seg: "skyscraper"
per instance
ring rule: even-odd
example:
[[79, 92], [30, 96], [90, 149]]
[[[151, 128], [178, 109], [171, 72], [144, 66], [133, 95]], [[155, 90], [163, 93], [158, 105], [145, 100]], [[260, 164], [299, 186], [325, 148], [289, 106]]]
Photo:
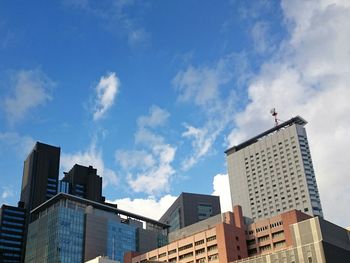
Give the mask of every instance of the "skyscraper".
[[104, 202], [105, 198], [102, 195], [102, 177], [97, 175], [97, 170], [90, 166], [88, 167], [76, 164], [75, 164], [69, 172], [65, 174], [64, 178], [60, 182], [60, 191], [64, 192], [80, 197], [88, 199], [93, 201], [100, 202]]
[[26, 210], [22, 206], [21, 201], [18, 206], [18, 207], [6, 205], [2, 205], [0, 208], [0, 262], [4, 263], [8, 262], [17, 263], [23, 262], [24, 258], [25, 234], [26, 230], [25, 228], [26, 214], [27, 216]]
[[292, 209], [300, 210], [312, 216], [323, 216], [321, 204], [313, 167], [306, 131], [304, 127], [307, 123], [303, 118], [297, 116], [242, 143], [231, 148], [226, 151], [231, 195], [233, 206], [237, 205], [241, 205], [245, 215], [254, 219], [259, 218], [267, 218]]
[[24, 202], [24, 207], [30, 211], [52, 197], [57, 194], [59, 170], [60, 153], [60, 149], [61, 148], [37, 142], [32, 151], [28, 156], [24, 163], [21, 193], [20, 201]]

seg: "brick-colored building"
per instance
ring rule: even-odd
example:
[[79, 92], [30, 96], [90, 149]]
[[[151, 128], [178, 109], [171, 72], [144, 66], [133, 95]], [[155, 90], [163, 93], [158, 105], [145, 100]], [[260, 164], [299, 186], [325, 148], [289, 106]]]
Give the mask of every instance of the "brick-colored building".
[[228, 262], [247, 257], [247, 250], [245, 238], [245, 231], [241, 207], [236, 206], [233, 213], [228, 212], [221, 214], [171, 233], [169, 236], [169, 245], [156, 249], [144, 254], [134, 257], [131, 262], [138, 263], [151, 261], [170, 262], [194, 262], [198, 263], [209, 262]]
[[294, 210], [280, 214], [271, 218], [262, 220], [249, 224], [244, 223], [250, 219], [243, 218], [241, 206], [236, 206], [233, 213], [227, 212], [176, 231], [169, 234], [169, 244], [144, 254], [133, 257], [130, 263], [142, 263], [150, 261], [195, 263], [212, 262], [226, 263], [245, 258], [249, 256], [269, 253], [287, 248], [293, 245], [293, 242], [289, 226], [293, 224], [310, 218], [310, 216], [300, 211]]

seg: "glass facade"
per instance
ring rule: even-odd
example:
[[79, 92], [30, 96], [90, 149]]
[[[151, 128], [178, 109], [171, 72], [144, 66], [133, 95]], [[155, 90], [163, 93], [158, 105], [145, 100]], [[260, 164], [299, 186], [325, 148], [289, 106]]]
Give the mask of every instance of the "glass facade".
[[81, 263], [83, 259], [84, 229], [84, 208], [77, 203], [67, 200], [62, 200], [50, 207], [39, 215], [39, 218], [29, 225], [25, 262], [32, 263], [36, 262], [49, 263]]
[[128, 251], [136, 251], [136, 227], [134, 226], [109, 220], [108, 225], [108, 230], [107, 251], [107, 255], [110, 259], [119, 261], [123, 263], [124, 253]]
[[213, 212], [212, 205], [206, 204], [200, 204], [197, 206], [198, 218], [200, 220], [206, 219], [212, 216], [212, 210]]
[[61, 192], [69, 194], [69, 182], [61, 180], [60, 182], [59, 180], [59, 192]]
[[170, 226], [169, 230], [170, 232], [176, 230], [176, 229], [180, 229], [182, 226], [181, 227], [180, 214], [180, 209], [181, 208], [177, 209], [170, 215], [170, 220], [169, 224]]
[[[27, 263], [82, 263], [86, 259], [90, 259], [100, 255], [104, 255], [111, 259], [123, 263], [124, 259], [124, 253], [130, 251], [138, 251], [140, 247], [145, 248], [153, 249], [167, 243], [167, 230], [160, 226], [152, 226], [151, 222], [146, 224], [144, 229], [142, 221], [118, 214], [116, 209], [103, 205], [95, 203], [93, 205], [87, 200], [84, 201], [71, 196], [69, 198], [64, 197], [60, 194], [50, 201], [50, 205], [37, 210], [32, 213], [32, 221], [29, 225], [25, 261]], [[142, 235], [140, 235], [140, 227], [142, 230]], [[99, 208], [92, 206], [94, 205], [99, 206]]]

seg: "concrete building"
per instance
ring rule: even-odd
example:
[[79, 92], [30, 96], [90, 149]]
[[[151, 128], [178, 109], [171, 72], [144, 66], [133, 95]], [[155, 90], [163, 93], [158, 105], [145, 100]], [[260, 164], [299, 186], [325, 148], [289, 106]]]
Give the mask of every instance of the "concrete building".
[[246, 246], [244, 225], [241, 207], [235, 207], [234, 213], [230, 212], [217, 215], [184, 228], [174, 231], [169, 234], [169, 244], [141, 255], [132, 258], [132, 261], [124, 263], [163, 262], [196, 262], [200, 263], [209, 262], [215, 262], [226, 263], [238, 259], [247, 257], [247, 251]]
[[207, 195], [190, 193], [181, 193], [181, 194], [164, 214], [159, 221], [164, 223], [170, 225], [169, 232], [188, 226], [202, 220], [206, 219], [210, 217], [221, 213], [220, 205], [220, 201], [218, 196]]
[[59, 169], [60, 153], [60, 149], [61, 148], [37, 142], [32, 151], [28, 156], [24, 163], [24, 165], [20, 201], [24, 203], [25, 208], [29, 211], [35, 208], [57, 194], [58, 188]]
[[232, 258], [239, 259], [243, 259], [250, 256], [263, 255], [282, 250], [292, 246], [293, 242], [292, 233], [290, 229], [290, 225], [309, 219], [310, 216], [298, 210], [294, 210], [286, 212], [268, 219], [259, 220], [253, 223], [245, 223], [249, 221], [243, 216], [241, 206], [235, 206], [233, 213], [229, 212], [217, 215], [197, 223], [170, 233], [168, 237], [169, 243], [168, 245], [148, 252], [140, 255], [134, 255], [130, 261], [126, 261], [126, 263], [142, 263], [150, 261], [183, 262], [215, 262], [226, 263], [234, 261]]
[[131, 251], [143, 252], [163, 246], [167, 243], [167, 232], [168, 226], [155, 220], [150, 219], [100, 203], [63, 193], [60, 193], [49, 200], [31, 211], [31, 221], [28, 228], [28, 235], [25, 260], [26, 263], [42, 262], [63, 263], [81, 263], [96, 258], [97, 256], [104, 255], [110, 259], [119, 261], [123, 263], [124, 252]]
[[75, 164], [68, 173], [64, 173], [64, 178], [60, 182], [60, 192], [63, 192], [83, 198], [90, 199], [88, 200], [99, 202], [104, 202], [105, 198], [102, 195], [102, 177], [97, 175], [97, 169], [95, 169], [91, 166], [88, 167], [77, 164]]
[[23, 247], [25, 246], [25, 231], [26, 211], [23, 207], [23, 203], [19, 203], [18, 207], [6, 205], [2, 205], [0, 209], [0, 262], [5, 263], [10, 262], [14, 263], [18, 263], [23, 262], [24, 257], [23, 253], [24, 251]]
[[233, 206], [237, 205], [241, 205], [245, 216], [255, 219], [268, 218], [286, 211], [294, 209], [300, 210], [312, 216], [322, 216], [322, 209], [314, 172], [306, 131], [304, 127], [307, 122], [299, 116], [297, 116], [238, 145], [226, 150], [231, 196]]
[[328, 263], [332, 262], [337, 263], [348, 263], [350, 258], [350, 239], [349, 232], [345, 229], [331, 223], [319, 217], [315, 217], [292, 225], [290, 227], [292, 240], [292, 244], [286, 248], [248, 258], [236, 261], [233, 262], [238, 263], [271, 263], [275, 262], [296, 263]]
[[270, 218], [264, 219], [259, 220], [253, 223], [246, 225], [246, 239], [248, 256], [251, 256], [265, 254], [284, 249], [293, 245], [292, 234], [290, 230], [290, 226], [295, 223], [303, 221], [308, 219], [311, 217], [309, 215], [297, 210], [292, 210]]

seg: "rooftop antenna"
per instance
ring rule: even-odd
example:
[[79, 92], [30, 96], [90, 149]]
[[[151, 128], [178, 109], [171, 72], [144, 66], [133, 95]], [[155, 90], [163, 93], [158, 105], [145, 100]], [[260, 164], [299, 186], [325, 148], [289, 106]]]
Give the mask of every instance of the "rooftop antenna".
[[275, 108], [272, 108], [270, 111], [270, 112], [274, 118], [275, 124], [275, 126], [278, 126], [279, 122], [278, 124], [277, 114], [279, 113], [277, 113]]

